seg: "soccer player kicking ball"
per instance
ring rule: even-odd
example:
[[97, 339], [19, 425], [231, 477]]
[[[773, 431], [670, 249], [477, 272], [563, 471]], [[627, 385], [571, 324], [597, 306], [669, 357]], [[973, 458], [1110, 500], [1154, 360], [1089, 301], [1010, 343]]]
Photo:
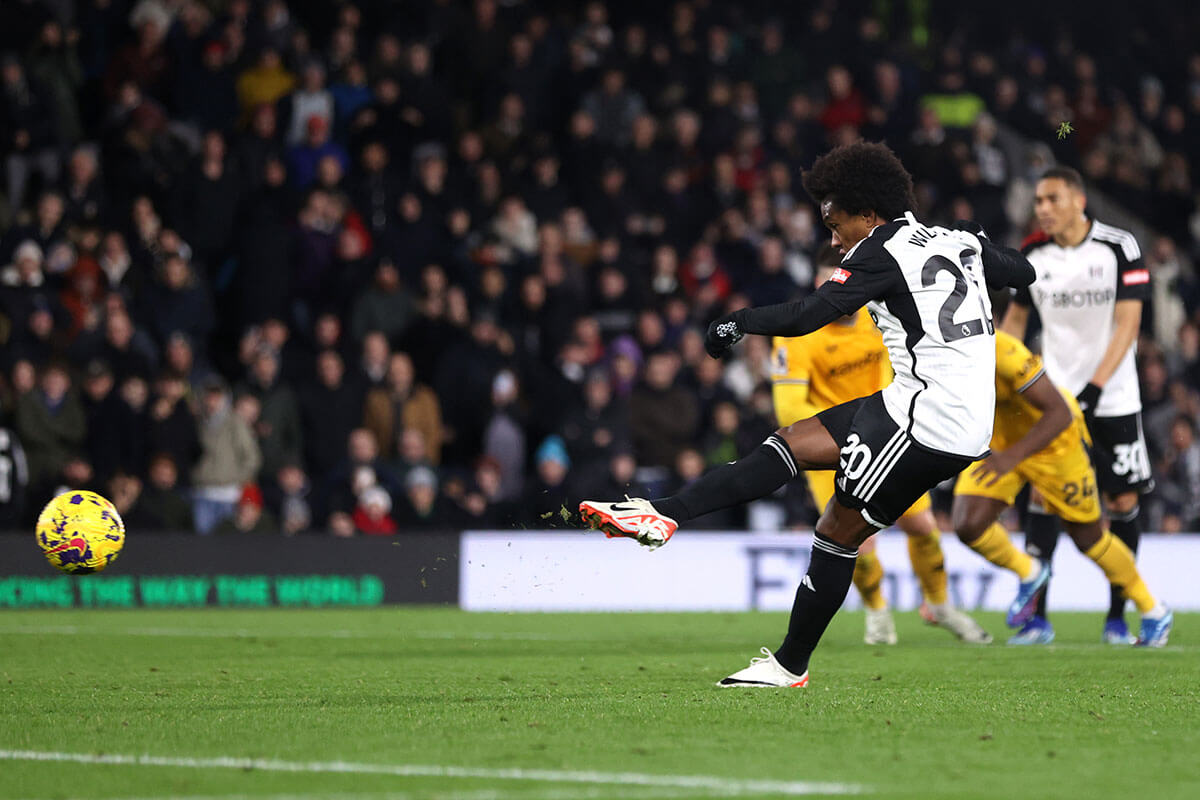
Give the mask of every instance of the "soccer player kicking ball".
[[848, 592], [860, 543], [900, 517], [922, 494], [984, 455], [993, 429], [995, 353], [994, 332], [985, 282], [996, 288], [1025, 286], [1033, 280], [1033, 270], [1023, 257], [972, 233], [921, 224], [913, 215], [912, 178], [884, 144], [858, 143], [839, 147], [818, 159], [802, 181], [831, 233], [831, 244], [846, 256], [829, 281], [802, 301], [735, 311], [710, 323], [705, 346], [712, 357], [720, 357], [746, 334], [804, 336], [867, 305], [884, 338], [896, 379], [880, 392], [839, 405], [776, 432], [746, 458], [713, 469], [674, 496], [650, 502], [641, 498], [612, 503], [585, 501], [579, 507], [584, 522], [613, 536], [629, 536], [652, 548], [664, 544], [682, 521], [769, 494], [804, 470], [836, 470], [834, 498], [818, 520], [808, 569], [797, 591], [783, 645], [719, 682], [728, 687], [806, 687], [810, 655]]
[[[1059, 390], [1044, 373], [1042, 361], [1014, 337], [999, 330], [996, 335], [996, 407], [990, 457], [961, 473], [956, 483], [953, 511], [954, 526], [961, 540], [991, 563], [1014, 572], [1020, 580], [1019, 591], [1006, 617], [1009, 627], [1023, 627], [1035, 615], [1037, 602], [1050, 577], [1050, 563], [1034, 559], [1017, 549], [997, 520], [1027, 482], [1040, 492], [1045, 504], [1060, 518], [1077, 547], [1103, 571], [1109, 582], [1135, 603], [1143, 617], [1137, 645], [1159, 647], [1166, 645], [1174, 614], [1156, 602], [1138, 572], [1131, 549], [1101, 525], [1094, 473], [1085, 448], [1087, 433], [1081, 413], [1073, 397]], [[1009, 641], [1013, 644], [1032, 644], [1024, 631]], [[1053, 641], [1053, 629], [1046, 627], [1037, 644]]]
[[[861, 310], [835, 321], [807, 337], [774, 338], [771, 361], [774, 407], [779, 425], [787, 426], [837, 405], [879, 391], [891, 381], [893, 375], [885, 344], [868, 314]], [[928, 494], [923, 494], [896, 523], [907, 535], [909, 557], [923, 593], [930, 620], [965, 642], [988, 643], [993, 639], [979, 624], [949, 602], [943, 553]], [[852, 580], [861, 595], [865, 610], [865, 644], [897, 644], [895, 625], [882, 590], [884, 570], [875, 552], [873, 536], [861, 544]], [[834, 496], [834, 471], [807, 471], [804, 475], [817, 509], [825, 509]], [[815, 286], [819, 289], [834, 273], [842, 257], [827, 245], [818, 256]]]

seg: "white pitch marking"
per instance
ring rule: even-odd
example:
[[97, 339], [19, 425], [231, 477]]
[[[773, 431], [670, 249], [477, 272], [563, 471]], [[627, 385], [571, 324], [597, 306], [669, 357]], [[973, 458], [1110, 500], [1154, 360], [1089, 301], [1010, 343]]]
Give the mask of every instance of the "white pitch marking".
[[[583, 637], [562, 636], [538, 633], [514, 632], [386, 631], [353, 631], [349, 630], [311, 631], [257, 631], [242, 629], [219, 630], [158, 628], [92, 629], [69, 625], [56, 626], [22, 626], [0, 627], [0, 635], [71, 635], [246, 639], [251, 638], [274, 639], [373, 639], [385, 636], [403, 639], [434, 640], [523, 641], [547, 641], [566, 642], [585, 641]], [[1057, 642], [1040, 648], [1045, 651], [1066, 650], [1096, 651], [1109, 650], [1113, 647], [1102, 643]], [[1200, 652], [1200, 644], [1169, 644], [1163, 650], [1170, 652]], [[588, 637], [586, 641], [597, 641], [596, 637]], [[947, 643], [943, 647], [952, 648], [955, 644]]]
[[[527, 790], [511, 790], [503, 791], [492, 789], [447, 792], [443, 790], [433, 790], [416, 794], [400, 792], [344, 793], [339, 792], [296, 794], [251, 794], [235, 793], [220, 795], [172, 795], [114, 798], [103, 798], [99, 800], [610, 800], [615, 797], [621, 800], [668, 800], [672, 798], [697, 797], [695, 790], [672, 788], [651, 788], [615, 789], [611, 787], [596, 788]], [[64, 800], [97, 800], [93, 798], [78, 797]], [[37, 798], [22, 798], [19, 800], [41, 800]], [[700, 796], [711, 796], [706, 791]]]
[[[447, 792], [443, 790], [423, 791], [417, 794], [403, 792], [275, 794], [175, 795], [116, 798], [103, 798], [99, 800], [615, 800], [670, 800], [674, 798], [719, 796], [706, 791], [676, 788], [630, 788], [598, 787], [594, 788], [525, 790], [510, 790], [504, 791], [492, 789]], [[64, 800], [97, 800], [93, 798], [78, 797]], [[41, 800], [38, 798], [22, 798], [19, 800]]]
[[68, 625], [64, 626], [26, 626], [0, 627], [0, 634], [59, 635], [85, 635], [106, 636], [110, 635], [189, 638], [241, 638], [354, 639], [377, 638], [382, 635], [398, 634], [400, 638], [409, 638], [443, 640], [468, 639], [472, 640], [529, 641], [553, 641], [567, 639], [547, 634], [532, 633], [419, 631], [366, 631], [334, 630], [321, 632], [276, 631], [266, 632], [241, 629], [219, 630], [157, 628], [105, 629], [91, 629]]
[[666, 775], [625, 772], [617, 773], [577, 770], [553, 770], [510, 768], [503, 769], [440, 765], [402, 764], [368, 764], [339, 761], [325, 762], [302, 762], [226, 756], [201, 758], [116, 754], [100, 754], [14, 750], [0, 750], [0, 760], [66, 762], [87, 764], [212, 769], [229, 769], [295, 773], [369, 774], [405, 777], [422, 777], [564, 783], [689, 789], [728, 795], [781, 794], [791, 796], [856, 794], [864, 791], [861, 785], [834, 782], [753, 780], [734, 779], [702, 775]]

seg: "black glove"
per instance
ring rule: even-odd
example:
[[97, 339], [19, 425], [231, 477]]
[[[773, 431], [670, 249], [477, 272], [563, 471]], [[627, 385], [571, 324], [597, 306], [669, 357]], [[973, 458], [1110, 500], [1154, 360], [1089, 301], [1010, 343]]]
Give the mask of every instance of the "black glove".
[[705, 349], [713, 359], [719, 359], [733, 347], [745, 335], [737, 322], [737, 312], [723, 316], [713, 321], [708, 328], [705, 340]]
[[1101, 387], [1089, 382], [1079, 393], [1076, 398], [1081, 410], [1086, 418], [1090, 420], [1094, 417], [1096, 408], [1102, 391]]
[[958, 220], [953, 223], [952, 228], [956, 230], [962, 230], [973, 234], [980, 238], [987, 239], [989, 238], [981, 224], [972, 220]]

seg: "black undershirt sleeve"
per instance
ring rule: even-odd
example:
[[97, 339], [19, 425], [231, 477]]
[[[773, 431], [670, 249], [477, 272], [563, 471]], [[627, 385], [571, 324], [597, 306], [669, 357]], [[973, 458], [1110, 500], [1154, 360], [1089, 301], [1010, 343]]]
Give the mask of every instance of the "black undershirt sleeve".
[[802, 336], [815, 331], [843, 316], [844, 313], [823, 297], [819, 290], [799, 301], [754, 308], [747, 308], [734, 312], [731, 316], [743, 333], [788, 337]]
[[979, 237], [983, 267], [986, 283], [993, 289], [1009, 288], [1024, 289], [1035, 281], [1036, 272], [1025, 256], [1016, 250], [998, 245], [983, 237]]

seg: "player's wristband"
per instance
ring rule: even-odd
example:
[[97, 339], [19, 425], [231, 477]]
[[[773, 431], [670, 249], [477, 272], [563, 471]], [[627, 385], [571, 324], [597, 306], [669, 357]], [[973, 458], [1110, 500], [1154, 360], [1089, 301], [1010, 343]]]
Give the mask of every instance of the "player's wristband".
[[1079, 393], [1076, 398], [1082, 412], [1086, 415], [1094, 415], [1102, 390], [1100, 386], [1089, 382]]

